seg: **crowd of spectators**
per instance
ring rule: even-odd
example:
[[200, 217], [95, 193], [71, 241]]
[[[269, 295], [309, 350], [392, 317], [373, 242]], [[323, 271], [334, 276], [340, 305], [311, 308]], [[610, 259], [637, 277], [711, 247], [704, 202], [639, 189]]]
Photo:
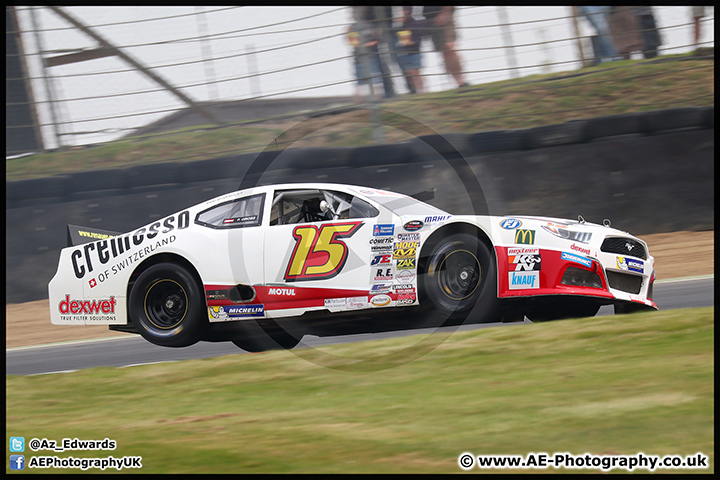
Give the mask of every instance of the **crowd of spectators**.
[[420, 71], [423, 64], [422, 43], [425, 38], [431, 40], [435, 51], [441, 55], [446, 71], [453, 79], [458, 87], [467, 87], [463, 74], [460, 57], [456, 49], [457, 36], [454, 19], [455, 7], [451, 6], [396, 7], [388, 6], [353, 6], [352, 10], [353, 22], [348, 29], [348, 41], [353, 51], [354, 66], [357, 87], [355, 97], [357, 102], [361, 102], [364, 98], [392, 98], [395, 94], [391, 71], [392, 65], [396, 65], [402, 73], [408, 90], [411, 94], [424, 92], [424, 83]]
[[[400, 69], [409, 94], [423, 93], [425, 86], [421, 70], [423, 66], [423, 41], [432, 41], [433, 50], [441, 56], [446, 73], [451, 77], [458, 88], [467, 86], [456, 44], [458, 37], [455, 22], [456, 9], [452, 6], [395, 7], [391, 6], [353, 6], [352, 10], [353, 22], [348, 31], [348, 40], [352, 48], [357, 86], [356, 101], [360, 102], [367, 98], [390, 98], [396, 95], [393, 83], [392, 69]], [[578, 6], [578, 12], [589, 24], [596, 34], [591, 37], [593, 52], [592, 65], [629, 58], [636, 53], [648, 59], [657, 57], [662, 43], [652, 6]], [[694, 27], [693, 34], [693, 43], [697, 49], [700, 36], [701, 19], [705, 14], [705, 7], [690, 7]]]

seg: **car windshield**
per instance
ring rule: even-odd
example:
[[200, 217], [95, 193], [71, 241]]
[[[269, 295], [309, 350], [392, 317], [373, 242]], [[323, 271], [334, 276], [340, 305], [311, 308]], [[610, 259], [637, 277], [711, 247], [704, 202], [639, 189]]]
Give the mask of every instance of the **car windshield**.
[[372, 195], [371, 199], [400, 216], [425, 215], [448, 215], [448, 213], [435, 207], [410, 197], [397, 194], [395, 195]]

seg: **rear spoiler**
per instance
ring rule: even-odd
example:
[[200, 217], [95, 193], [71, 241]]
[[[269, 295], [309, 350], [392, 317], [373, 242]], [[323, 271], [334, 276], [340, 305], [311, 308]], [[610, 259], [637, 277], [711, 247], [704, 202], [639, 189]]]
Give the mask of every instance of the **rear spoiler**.
[[120, 235], [122, 233], [94, 228], [73, 225], [67, 224], [67, 237], [68, 247], [75, 246], [81, 244], [97, 241]]

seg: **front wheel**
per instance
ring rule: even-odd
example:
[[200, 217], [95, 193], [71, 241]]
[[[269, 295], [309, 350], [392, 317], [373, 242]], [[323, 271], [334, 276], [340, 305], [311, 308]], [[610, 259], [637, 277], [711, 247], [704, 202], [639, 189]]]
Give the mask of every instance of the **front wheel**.
[[192, 345], [199, 340], [208, 323], [205, 312], [205, 301], [201, 287], [192, 275], [182, 266], [170, 263], [153, 265], [140, 275], [133, 286], [129, 296], [129, 316], [138, 332], [147, 340], [157, 345], [172, 347], [182, 347]]
[[434, 247], [425, 261], [426, 266], [420, 280], [422, 299], [430, 303], [436, 315], [447, 321], [468, 318], [468, 314], [473, 311], [472, 322], [488, 322], [498, 320], [497, 277], [497, 270], [493, 255], [489, 247], [476, 236], [465, 233], [457, 233], [449, 236]]

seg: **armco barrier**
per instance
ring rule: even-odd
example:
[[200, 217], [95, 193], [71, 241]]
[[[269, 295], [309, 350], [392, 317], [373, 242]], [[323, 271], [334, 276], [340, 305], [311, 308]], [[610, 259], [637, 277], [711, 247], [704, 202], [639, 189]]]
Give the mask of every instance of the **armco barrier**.
[[[599, 223], [608, 217], [614, 226], [639, 235], [682, 230], [714, 229], [714, 132], [713, 107], [701, 107], [696, 113], [686, 112], [681, 121], [662, 120], [652, 126], [652, 135], [643, 134], [645, 113], [587, 119], [586, 138], [564, 134], [539, 142], [554, 145], [529, 150], [530, 129], [447, 135], [442, 141], [434, 135], [398, 144], [348, 150], [351, 168], [322, 155], [321, 149], [294, 149], [265, 155], [267, 169], [248, 180], [248, 185], [309, 181], [358, 184], [413, 194], [433, 188], [434, 198], [427, 202], [456, 214], [475, 214], [469, 196], [461, 189], [462, 181], [443, 155], [459, 151], [480, 183], [490, 214], [529, 214], [575, 218], [580, 214], [588, 221]], [[162, 184], [150, 185], [148, 179], [129, 174], [131, 169], [108, 170], [6, 183], [6, 301], [14, 303], [47, 298], [47, 283], [55, 272], [60, 249], [66, 245], [66, 223], [126, 232], [199, 202], [235, 190], [259, 154], [255, 153], [198, 162], [167, 164], [146, 169]], [[451, 145], [447, 151], [432, 151], [428, 144], [441, 150]], [[553, 132], [550, 127], [534, 132]], [[568, 128], [565, 123], [554, 132]]]

